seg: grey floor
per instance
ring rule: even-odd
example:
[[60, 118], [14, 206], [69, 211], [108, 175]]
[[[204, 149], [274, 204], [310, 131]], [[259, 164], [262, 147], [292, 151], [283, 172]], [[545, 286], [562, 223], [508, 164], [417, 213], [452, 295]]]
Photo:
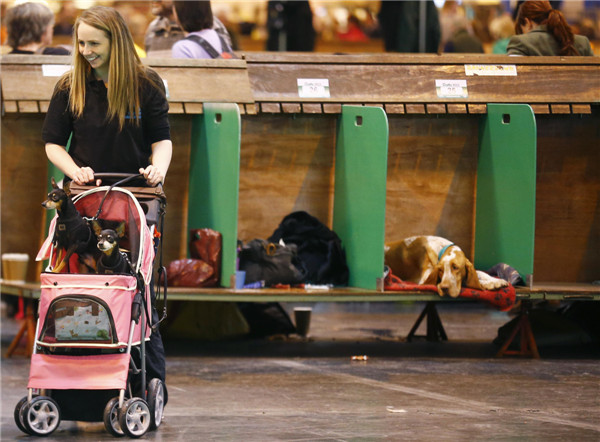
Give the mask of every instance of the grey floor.
[[[440, 314], [449, 338], [447, 342], [435, 343], [418, 340], [409, 343], [404, 340], [423, 305], [358, 304], [318, 304], [314, 307], [308, 340], [296, 337], [253, 340], [234, 339], [218, 342], [166, 339], [169, 399], [163, 424], [157, 431], [146, 434], [143, 439], [162, 441], [269, 441], [486, 440], [537, 440], [600, 441], [600, 354], [596, 346], [540, 346], [541, 360], [515, 358], [494, 359], [497, 348], [492, 342], [499, 327], [511, 319], [509, 315], [474, 304], [439, 305]], [[20, 355], [9, 359], [2, 358], [1, 440], [19, 440], [28, 438], [17, 429], [13, 420], [14, 406], [26, 392], [29, 361]], [[55, 441], [112, 439], [99, 423], [62, 422], [58, 430], [44, 440]], [[19, 326], [14, 320], [2, 318], [2, 344], [5, 349]], [[355, 361], [352, 356], [367, 355], [367, 361]]]

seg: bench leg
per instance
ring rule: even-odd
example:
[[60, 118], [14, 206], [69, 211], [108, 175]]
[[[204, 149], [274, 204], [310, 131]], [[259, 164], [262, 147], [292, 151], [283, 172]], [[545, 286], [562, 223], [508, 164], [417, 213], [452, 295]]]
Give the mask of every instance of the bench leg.
[[[536, 342], [531, 327], [529, 318], [530, 302], [526, 301], [522, 301], [521, 308], [516, 324], [508, 338], [497, 353], [495, 357], [501, 357], [505, 355], [528, 356], [538, 359], [540, 358]], [[520, 345], [520, 350], [508, 350], [508, 348], [517, 336], [519, 333]]]
[[407, 336], [407, 341], [410, 342], [415, 337], [422, 337], [415, 334], [418, 328], [425, 317], [427, 317], [427, 331], [426, 340], [434, 342], [445, 341], [448, 339], [434, 302], [427, 302], [423, 310]]
[[26, 336], [27, 340], [25, 349], [18, 352], [30, 357], [33, 351], [35, 328], [35, 320], [33, 312], [32, 301], [27, 304], [24, 320], [17, 334], [9, 346], [5, 354], [5, 358], [10, 358], [12, 355], [17, 353], [17, 349], [22, 338]]

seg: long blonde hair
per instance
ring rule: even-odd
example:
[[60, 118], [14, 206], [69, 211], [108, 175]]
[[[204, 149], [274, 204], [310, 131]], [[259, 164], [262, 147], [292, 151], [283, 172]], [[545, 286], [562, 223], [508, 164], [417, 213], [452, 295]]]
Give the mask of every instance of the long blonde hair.
[[92, 69], [89, 63], [78, 50], [78, 33], [79, 25], [83, 23], [103, 31], [110, 41], [110, 50], [108, 84], [108, 110], [107, 121], [117, 119], [122, 130], [127, 115], [131, 115], [131, 121], [139, 125], [139, 118], [136, 118], [140, 105], [139, 86], [141, 77], [148, 79], [147, 72], [135, 50], [133, 39], [129, 30], [122, 16], [113, 8], [102, 6], [94, 6], [84, 11], [75, 22], [73, 36], [73, 69], [64, 76], [61, 82], [62, 86], [69, 89], [69, 106], [71, 111], [76, 117], [80, 117], [83, 113], [85, 102], [86, 81]]

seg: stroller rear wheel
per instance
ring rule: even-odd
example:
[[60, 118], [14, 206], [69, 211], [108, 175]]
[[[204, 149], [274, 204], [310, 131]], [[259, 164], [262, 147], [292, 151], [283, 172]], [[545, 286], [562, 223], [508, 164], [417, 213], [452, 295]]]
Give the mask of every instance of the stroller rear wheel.
[[17, 426], [21, 431], [27, 434], [32, 434], [32, 432], [28, 430], [25, 426], [24, 421], [24, 407], [27, 403], [29, 397], [25, 396], [16, 404], [14, 411], [14, 419]]
[[119, 424], [124, 433], [128, 436], [135, 438], [143, 436], [149, 430], [151, 419], [151, 415], [147, 402], [140, 398], [131, 398], [124, 402], [118, 413], [119, 417]]
[[32, 435], [42, 436], [46, 436], [50, 434], [58, 428], [60, 421], [60, 411], [57, 403], [52, 398], [45, 396], [38, 396], [33, 398], [30, 402], [26, 402], [22, 407], [20, 415], [23, 419], [23, 424], [28, 433]]
[[103, 417], [104, 425], [107, 431], [112, 435], [116, 437], [124, 436], [124, 433], [120, 426], [118, 413], [119, 411], [119, 399], [120, 398], [116, 397], [109, 400], [106, 405], [103, 413]]
[[164, 386], [162, 381], [157, 378], [153, 378], [150, 382], [148, 388], [148, 394], [147, 398], [151, 416], [150, 430], [155, 430], [159, 427], [162, 421], [164, 408]]

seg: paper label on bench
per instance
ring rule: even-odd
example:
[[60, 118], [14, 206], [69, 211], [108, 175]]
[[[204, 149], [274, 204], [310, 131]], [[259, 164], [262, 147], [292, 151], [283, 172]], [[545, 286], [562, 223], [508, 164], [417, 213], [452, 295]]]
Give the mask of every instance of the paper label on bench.
[[468, 76], [517, 76], [517, 72], [516, 65], [472, 65], [468, 64], [470, 65], [465, 65], [465, 74]]
[[59, 77], [71, 69], [71, 65], [57, 65], [51, 64], [49, 65], [42, 65], [42, 72], [43, 76], [48, 77]]
[[436, 86], [437, 96], [441, 98], [464, 98], [468, 97], [467, 84], [466, 80], [436, 80]]
[[330, 98], [329, 83], [328, 79], [297, 79], [298, 91], [299, 97], [308, 98]]

